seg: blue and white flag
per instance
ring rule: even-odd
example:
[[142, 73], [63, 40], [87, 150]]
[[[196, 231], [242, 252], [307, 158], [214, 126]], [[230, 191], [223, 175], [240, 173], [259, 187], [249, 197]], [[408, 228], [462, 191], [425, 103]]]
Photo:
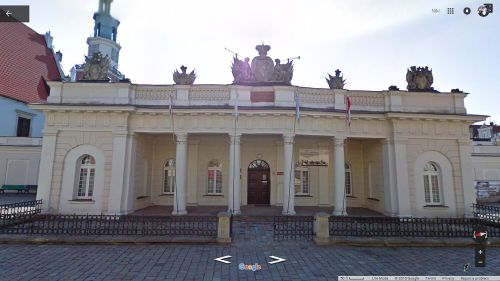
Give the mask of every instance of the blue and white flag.
[[300, 102], [298, 93], [295, 93], [296, 113], [295, 111], [296, 117], [296, 122], [299, 123], [300, 123]]

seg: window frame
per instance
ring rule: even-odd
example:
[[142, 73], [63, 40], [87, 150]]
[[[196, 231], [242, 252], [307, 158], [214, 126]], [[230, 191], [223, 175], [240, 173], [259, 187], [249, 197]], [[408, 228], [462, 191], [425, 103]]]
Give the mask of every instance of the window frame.
[[[211, 162], [210, 160], [207, 170], [207, 195], [222, 195], [223, 193], [222, 188], [223, 190], [223, 182], [222, 163], [218, 160], [212, 160]], [[213, 176], [213, 180], [211, 185], [211, 183], [211, 173]], [[219, 175], [220, 177], [220, 181], [218, 181]], [[220, 186], [217, 185], [220, 183]], [[218, 189], [219, 186], [219, 191]]]
[[[424, 166], [422, 175], [423, 179], [424, 201], [426, 205], [443, 205], [443, 193], [441, 189], [442, 185], [442, 181], [441, 177], [440, 168], [438, 164], [432, 161], [427, 161]], [[427, 165], [431, 165], [435, 170], [426, 170]], [[436, 191], [437, 193], [438, 201], [435, 201], [433, 196]], [[434, 186], [434, 182], [436, 185], [438, 186]], [[429, 198], [429, 201], [426, 199]], [[433, 182], [433, 178], [435, 179]], [[426, 186], [427, 183], [427, 188]]]
[[[78, 163], [77, 175], [76, 184], [76, 194], [75, 198], [81, 200], [91, 200], [93, 196], [95, 190], [96, 168], [96, 164], [95, 157], [89, 154], [85, 154], [80, 157]], [[87, 157], [91, 159], [91, 163], [83, 163]], [[84, 179], [85, 186], [81, 186], [82, 179]]]
[[[299, 166], [295, 168], [294, 182], [294, 186], [295, 196], [306, 196], [310, 195], [310, 171], [309, 167]], [[307, 192], [304, 192], [305, 188], [304, 187], [304, 183], [306, 183], [307, 183]], [[304, 173], [308, 174], [307, 175], [307, 181], [305, 182], [304, 179]], [[297, 186], [300, 186], [299, 189], [300, 192], [297, 192]], [[299, 184], [297, 184], [297, 180], [301, 180]], [[297, 173], [298, 171], [299, 178], [297, 178]]]
[[[19, 110], [16, 109], [16, 133], [15, 131], [16, 137], [30, 137], [32, 136], [32, 132], [33, 120], [35, 116], [35, 115], [30, 113]], [[19, 124], [20, 118], [27, 119], [29, 122], [28, 132], [27, 136], [21, 136], [18, 134], [19, 130]]]
[[[176, 176], [175, 172], [176, 167], [175, 164], [175, 159], [171, 158], [165, 161], [163, 167], [163, 173], [162, 190], [162, 194], [167, 194], [169, 195], [174, 194], [175, 188], [175, 184]], [[170, 189], [166, 191], [166, 181], [167, 177], [170, 178], [170, 185], [171, 191], [169, 191]], [[172, 172], [172, 175], [169, 173]]]

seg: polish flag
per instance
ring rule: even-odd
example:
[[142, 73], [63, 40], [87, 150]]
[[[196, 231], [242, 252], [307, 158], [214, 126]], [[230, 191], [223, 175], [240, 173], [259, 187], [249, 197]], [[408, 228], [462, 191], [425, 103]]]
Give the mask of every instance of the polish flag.
[[349, 127], [350, 127], [351, 123], [351, 100], [350, 96], [347, 95], [346, 98], [346, 116]]

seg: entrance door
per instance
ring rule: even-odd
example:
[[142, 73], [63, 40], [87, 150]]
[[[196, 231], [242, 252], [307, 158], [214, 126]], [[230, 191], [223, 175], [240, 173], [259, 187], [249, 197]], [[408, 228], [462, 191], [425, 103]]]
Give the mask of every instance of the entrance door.
[[268, 163], [262, 160], [256, 160], [251, 162], [248, 168], [248, 182], [247, 187], [248, 193], [247, 200], [247, 204], [263, 204], [270, 205], [270, 169]]

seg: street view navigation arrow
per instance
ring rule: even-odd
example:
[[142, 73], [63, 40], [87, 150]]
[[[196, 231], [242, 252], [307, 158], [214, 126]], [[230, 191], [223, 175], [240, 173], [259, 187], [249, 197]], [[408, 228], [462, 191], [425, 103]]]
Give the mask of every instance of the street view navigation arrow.
[[272, 256], [268, 256], [271, 258], [276, 260], [269, 262], [269, 264], [274, 264], [282, 262], [286, 260], [287, 259], [279, 258], [281, 257]]
[[0, 22], [29, 22], [29, 6], [27, 5], [0, 5]]
[[221, 257], [220, 257], [213, 259], [216, 261], [228, 264], [232, 263], [223, 259], [231, 258], [231, 256], [229, 255]]

